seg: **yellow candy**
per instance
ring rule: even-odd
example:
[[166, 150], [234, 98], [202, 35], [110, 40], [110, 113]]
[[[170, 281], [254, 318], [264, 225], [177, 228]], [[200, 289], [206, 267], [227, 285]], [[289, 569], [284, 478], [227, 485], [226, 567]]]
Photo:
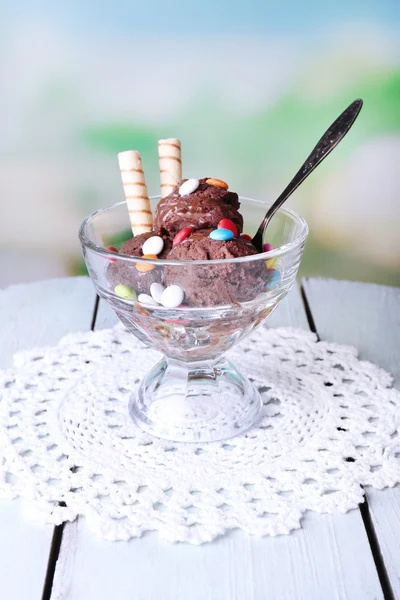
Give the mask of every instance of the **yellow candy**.
[[274, 259], [270, 259], [265, 261], [266, 265], [268, 269], [275, 269], [278, 264], [279, 260], [280, 259], [276, 258]]

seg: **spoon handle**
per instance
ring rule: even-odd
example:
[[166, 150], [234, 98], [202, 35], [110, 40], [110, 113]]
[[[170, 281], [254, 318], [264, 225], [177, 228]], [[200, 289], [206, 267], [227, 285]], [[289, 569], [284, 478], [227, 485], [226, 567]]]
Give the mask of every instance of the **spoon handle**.
[[363, 103], [361, 99], [357, 99], [348, 106], [348, 107], [334, 122], [328, 129], [319, 141], [298, 172], [281, 194], [269, 209], [265, 216], [252, 241], [253, 244], [259, 252], [262, 252], [263, 234], [269, 222], [276, 212], [295, 190], [340, 142], [350, 129], [357, 117], [362, 107]]

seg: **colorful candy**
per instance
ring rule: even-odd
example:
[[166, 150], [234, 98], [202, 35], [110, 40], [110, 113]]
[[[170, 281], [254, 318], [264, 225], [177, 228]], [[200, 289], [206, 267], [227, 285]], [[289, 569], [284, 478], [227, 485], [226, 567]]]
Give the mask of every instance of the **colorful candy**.
[[192, 228], [188, 227], [186, 227], [179, 231], [175, 236], [173, 240], [173, 246], [177, 245], [186, 239], [192, 232]]
[[275, 259], [269, 259], [265, 261], [265, 263], [267, 267], [268, 270], [272, 270], [276, 268], [279, 262], [279, 259], [277, 258], [273, 258]]
[[206, 180], [206, 184], [212, 185], [223, 188], [227, 190], [229, 187], [229, 185], [225, 182], [222, 180], [215, 178], [210, 178]]
[[164, 245], [163, 239], [159, 236], [151, 236], [143, 243], [142, 250], [143, 255], [157, 255], [161, 253], [163, 249]]
[[[268, 270], [274, 270], [277, 265], [279, 261], [278, 257], [273, 259], [269, 259], [265, 261]], [[273, 251], [274, 247], [272, 244], [268, 243], [264, 243], [263, 246], [263, 252], [268, 252]]]
[[138, 298], [138, 302], [145, 305], [157, 306], [158, 304], [150, 295], [142, 293], [143, 294], [139, 294]]
[[246, 234], [241, 233], [243, 234], [240, 235], [240, 239], [244, 239], [244, 240], [252, 242], [250, 241], [252, 241], [252, 237], [250, 235]]
[[121, 298], [127, 300], [136, 300], [136, 294], [134, 290], [123, 284], [118, 284], [114, 289], [114, 293]]
[[136, 303], [134, 306], [134, 308], [135, 312], [141, 316], [145, 317], [149, 317], [150, 316], [150, 312], [142, 305], [140, 303]]
[[267, 284], [268, 290], [272, 290], [273, 289], [277, 286], [279, 282], [281, 277], [281, 273], [277, 270], [273, 269], [269, 269], [268, 271], [267, 280]]
[[165, 322], [168, 323], [182, 325], [189, 325], [191, 322], [189, 320], [181, 319], [165, 319]]
[[234, 236], [234, 238], [238, 238], [238, 231], [236, 226], [234, 222], [229, 219], [222, 219], [218, 224], [218, 229], [227, 229], [233, 232]]
[[[107, 250], [114, 252], [115, 252], [119, 253], [118, 252], [117, 248], [116, 248], [112, 246], [108, 247], [107, 246]], [[111, 258], [107, 259], [111, 262], [116, 262], [116, 259]]]
[[176, 308], [181, 305], [184, 298], [184, 291], [180, 286], [176, 285], [169, 285], [163, 292], [161, 296], [161, 303], [164, 307], [171, 308]]
[[226, 241], [230, 240], [234, 238], [234, 234], [230, 229], [220, 228], [212, 231], [209, 235], [210, 238], [214, 240], [222, 241]]
[[[136, 266], [135, 264], [137, 270], [143, 273], [146, 272], [153, 270], [156, 266], [152, 264], [140, 263], [136, 263]], [[146, 254], [148, 255], [143, 255], [142, 258], [147, 259], [158, 259], [157, 255], [151, 254]]]
[[167, 326], [157, 324], [153, 326], [154, 331], [155, 331], [159, 334], [164, 338], [171, 338], [171, 329]]
[[150, 287], [150, 293], [152, 297], [157, 303], [161, 303], [161, 296], [165, 289], [163, 285], [157, 282], [153, 282]]
[[179, 191], [180, 196], [183, 196], [188, 195], [192, 193], [198, 188], [199, 184], [199, 180], [197, 179], [188, 179], [180, 186]]

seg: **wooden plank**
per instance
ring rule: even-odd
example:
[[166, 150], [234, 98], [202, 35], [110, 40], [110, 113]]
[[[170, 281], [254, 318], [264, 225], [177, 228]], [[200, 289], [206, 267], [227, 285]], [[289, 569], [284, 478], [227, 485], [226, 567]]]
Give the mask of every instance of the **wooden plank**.
[[[87, 278], [76, 278], [42, 282], [26, 285], [18, 285], [0, 291], [0, 368], [12, 365], [12, 356], [15, 351], [26, 349], [36, 346], [55, 344], [64, 335], [75, 330], [86, 329], [90, 326], [93, 309], [94, 291]], [[0, 598], [7, 600], [39, 600], [42, 596], [53, 532], [53, 526], [39, 526], [25, 520], [22, 515], [20, 501], [0, 501]]]
[[103, 329], [113, 327], [120, 321], [116, 315], [116, 314], [108, 303], [104, 301], [100, 301], [96, 318], [95, 329]]
[[[311, 279], [305, 281], [304, 288], [318, 333], [321, 339], [356, 346], [359, 350], [361, 358], [369, 360], [384, 368], [393, 374], [396, 388], [400, 389], [400, 288], [392, 288], [384, 286], [343, 281]], [[380, 491], [368, 487], [366, 491], [370, 513], [382, 556], [395, 598], [400, 600], [400, 485], [393, 489]]]
[[[335, 600], [339, 599], [368, 600], [383, 598], [374, 569], [372, 558], [365, 549], [365, 533], [361, 519], [352, 519], [351, 515], [323, 516], [309, 514], [304, 518], [303, 528], [290, 535], [273, 538], [253, 538], [240, 531], [235, 531], [207, 545], [170, 544], [158, 539], [155, 533], [127, 543], [112, 543], [98, 540], [86, 530], [83, 522], [69, 526], [54, 583], [52, 600], [86, 600], [93, 597], [97, 600], [135, 598], [142, 600], [263, 600], [269, 598], [284, 600]], [[65, 554], [66, 545], [69, 551]]]
[[[129, 542], [111, 543], [96, 538], [87, 528], [83, 519], [65, 526], [53, 587], [52, 600], [85, 600], [92, 597], [101, 600], [111, 598], [137, 598], [141, 600], [263, 600], [267, 597], [291, 600], [335, 600], [342, 599], [363, 600], [383, 598], [360, 513], [356, 510], [346, 515], [318, 515], [311, 512], [305, 516], [302, 529], [290, 535], [276, 538], [253, 538], [240, 531], [235, 531], [211, 543], [198, 547], [182, 544], [170, 544], [163, 542], [154, 532]], [[300, 295], [296, 288], [271, 317], [269, 325], [308, 327]], [[109, 311], [101, 307], [98, 314], [100, 326], [107, 326]], [[111, 316], [111, 323], [115, 324], [115, 317]]]
[[349, 344], [357, 347], [361, 358], [369, 360], [379, 365], [392, 373], [395, 379], [395, 384], [400, 390], [400, 288], [394, 288], [386, 286], [354, 282], [319, 279], [305, 279], [304, 284], [304, 289], [311, 308], [314, 321], [321, 339], [333, 341], [343, 344]]
[[90, 328], [95, 293], [92, 285], [87, 277], [76, 277], [51, 280], [29, 284], [12, 286], [4, 290], [0, 290], [0, 330], [1, 334], [0, 353], [0, 367], [4, 368], [12, 365], [12, 357], [15, 352], [37, 346], [54, 345], [67, 333]]
[[287, 297], [285, 297], [275, 310], [269, 317], [266, 322], [266, 326], [271, 328], [286, 327], [295, 327], [307, 330], [309, 329], [308, 322], [299, 290], [296, 286]]

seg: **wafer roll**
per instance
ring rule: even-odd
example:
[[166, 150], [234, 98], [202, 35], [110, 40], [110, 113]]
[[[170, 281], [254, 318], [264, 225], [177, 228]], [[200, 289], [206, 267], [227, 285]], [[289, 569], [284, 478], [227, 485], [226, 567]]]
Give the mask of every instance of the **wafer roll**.
[[118, 157], [125, 197], [127, 204], [132, 230], [134, 236], [151, 230], [153, 223], [153, 217], [152, 213], [140, 155], [137, 151], [130, 150], [119, 153]]
[[163, 198], [169, 194], [170, 194], [174, 187], [181, 181], [182, 177], [181, 146], [180, 140], [176, 138], [160, 139], [158, 143], [159, 162], [160, 174], [161, 196]]

